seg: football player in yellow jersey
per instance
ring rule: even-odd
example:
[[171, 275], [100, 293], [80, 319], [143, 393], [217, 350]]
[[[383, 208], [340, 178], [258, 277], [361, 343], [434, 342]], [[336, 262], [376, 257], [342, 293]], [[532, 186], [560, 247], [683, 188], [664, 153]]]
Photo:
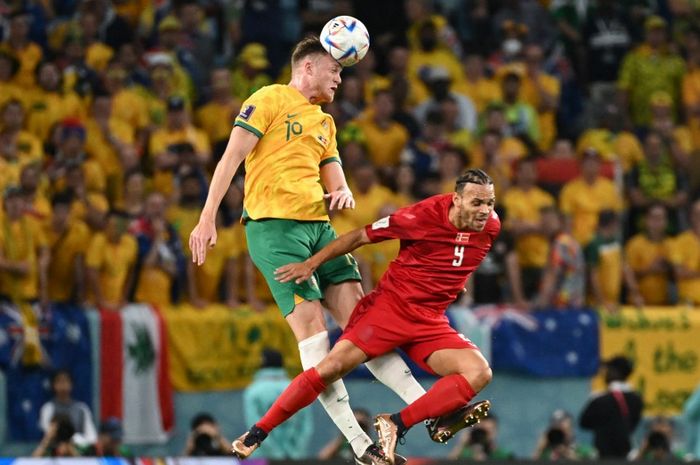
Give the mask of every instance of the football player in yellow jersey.
[[[344, 327], [362, 293], [359, 273], [352, 255], [342, 256], [320, 268], [314, 277], [300, 284], [276, 282], [275, 270], [286, 263], [306, 260], [337, 236], [330, 225], [325, 203], [328, 198], [330, 209], [354, 208], [355, 202], [344, 177], [337, 148], [335, 122], [317, 105], [332, 101], [341, 80], [341, 66], [326, 52], [318, 38], [308, 37], [298, 43], [291, 56], [292, 76], [289, 85], [272, 85], [261, 88], [245, 101], [233, 127], [227, 147], [214, 173], [207, 200], [198, 224], [189, 238], [193, 261], [200, 265], [204, 262], [208, 248], [215, 245], [217, 238], [215, 224], [216, 212], [240, 163], [245, 160], [246, 175], [245, 180], [244, 218], [250, 256], [263, 274], [280, 309], [298, 340], [303, 369], [313, 368], [329, 351], [329, 343], [320, 300], [325, 299], [325, 305], [339, 324]], [[358, 464], [386, 463], [380, 450], [360, 428], [350, 408], [346, 389], [340, 379], [329, 386], [320, 398], [323, 406], [352, 446]], [[394, 352], [366, 363], [373, 375], [410, 403], [426, 392], [412, 376], [407, 366]]]

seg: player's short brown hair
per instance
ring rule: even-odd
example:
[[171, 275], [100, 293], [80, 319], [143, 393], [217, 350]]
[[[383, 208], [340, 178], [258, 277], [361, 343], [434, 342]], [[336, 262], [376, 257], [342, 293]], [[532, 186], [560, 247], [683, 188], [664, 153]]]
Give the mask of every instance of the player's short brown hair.
[[305, 57], [316, 54], [326, 54], [328, 53], [324, 48], [319, 38], [313, 35], [309, 35], [300, 41], [295, 47], [292, 53], [291, 60], [292, 68]]
[[456, 182], [455, 191], [459, 193], [463, 192], [464, 186], [468, 183], [483, 185], [488, 185], [493, 184], [493, 181], [488, 174], [484, 171], [480, 169], [469, 169], [459, 176]]

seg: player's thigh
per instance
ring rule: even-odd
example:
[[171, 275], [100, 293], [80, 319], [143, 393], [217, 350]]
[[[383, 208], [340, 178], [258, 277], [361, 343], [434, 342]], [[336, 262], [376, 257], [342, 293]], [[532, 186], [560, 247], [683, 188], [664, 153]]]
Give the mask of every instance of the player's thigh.
[[[316, 272], [318, 276], [320, 289], [324, 292], [329, 285], [335, 285], [346, 282], [361, 282], [361, 277], [357, 263], [351, 254], [346, 254], [328, 261], [319, 267]], [[329, 243], [338, 237], [329, 222], [319, 222], [317, 225], [317, 236], [312, 248], [312, 253], [318, 252]]]
[[321, 300], [322, 293], [316, 276], [299, 284], [293, 282], [281, 283], [275, 280], [275, 270], [281, 266], [295, 262], [301, 262], [310, 257], [315, 238], [307, 223], [290, 220], [270, 219], [271, 220], [255, 221], [250, 220], [246, 222], [246, 237], [250, 256], [253, 262], [263, 275], [270, 290], [283, 316], [287, 316], [294, 310], [295, 306], [305, 301]]
[[322, 379], [327, 383], [332, 382], [344, 376], [359, 365], [367, 360], [367, 356], [362, 349], [355, 345], [352, 341], [346, 340], [340, 340], [334, 346], [330, 352], [316, 367]]
[[437, 374], [441, 376], [445, 376], [455, 374], [459, 374], [465, 377], [476, 391], [480, 390], [490, 382], [492, 375], [488, 362], [478, 349], [474, 348], [447, 348], [437, 350], [428, 356], [425, 363]]
[[323, 290], [324, 296], [324, 304], [336, 322], [341, 328], [345, 328], [356, 305], [362, 298], [364, 294], [360, 282], [356, 281], [346, 281], [338, 284], [330, 284]]

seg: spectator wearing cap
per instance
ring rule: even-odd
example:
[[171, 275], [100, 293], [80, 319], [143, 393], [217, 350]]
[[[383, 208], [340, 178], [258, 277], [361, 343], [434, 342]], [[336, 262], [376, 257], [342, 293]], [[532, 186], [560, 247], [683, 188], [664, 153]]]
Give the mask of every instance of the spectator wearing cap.
[[16, 58], [19, 63], [19, 69], [17, 73], [14, 77], [14, 83], [25, 90], [33, 89], [35, 82], [35, 70], [42, 58], [43, 54], [41, 47], [37, 44], [31, 41], [29, 35], [31, 17], [27, 11], [19, 9], [12, 12], [9, 16], [9, 30], [5, 41], [0, 44], [0, 49]]
[[539, 292], [532, 302], [532, 306], [536, 309], [546, 309], [550, 308], [567, 309], [581, 307], [585, 302], [585, 288], [586, 284], [585, 265], [581, 246], [577, 241], [568, 231], [565, 215], [554, 206], [548, 206], [541, 210], [541, 222], [544, 233], [550, 240], [548, 259], [541, 281]]
[[29, 162], [42, 162], [44, 154], [42, 142], [33, 134], [23, 129], [26, 118], [26, 112], [20, 99], [8, 99], [0, 109], [0, 137], [9, 139], [16, 143], [19, 154], [20, 163], [25, 164]]
[[430, 97], [414, 109], [414, 114], [420, 124], [425, 123], [426, 117], [429, 112], [435, 110], [439, 110], [443, 102], [449, 98], [456, 102], [458, 110], [458, 115], [456, 121], [456, 128], [461, 129], [465, 129], [473, 133], [476, 129], [477, 117], [476, 108], [470, 98], [465, 95], [450, 90], [452, 83], [453, 82], [447, 69], [437, 65], [427, 69], [424, 80], [430, 92]]
[[664, 140], [667, 146], [674, 165], [678, 168], [684, 170], [690, 168], [691, 161], [690, 158], [692, 152], [695, 148], [693, 144], [691, 133], [688, 127], [677, 123], [674, 117], [673, 110], [673, 101], [670, 95], [664, 91], [656, 91], [649, 97], [650, 105], [651, 121], [649, 127], [650, 131], [657, 132]]
[[605, 162], [611, 162], [621, 167], [623, 172], [627, 173], [644, 157], [642, 145], [634, 133], [624, 129], [622, 113], [619, 107], [615, 103], [607, 102], [599, 108], [598, 113], [595, 117], [596, 123], [591, 127], [585, 130], [578, 140], [576, 150], [580, 157], [589, 148], [594, 148]]
[[434, 23], [430, 19], [422, 21], [418, 29], [418, 48], [411, 50], [407, 65], [407, 76], [411, 85], [411, 89], [416, 98], [416, 103], [421, 103], [430, 97], [429, 83], [430, 69], [434, 67], [439, 67], [443, 69], [442, 74], [446, 73], [451, 84], [456, 85], [463, 80], [463, 72], [458, 58], [449, 50], [439, 47], [438, 31]]
[[237, 57], [237, 63], [232, 72], [232, 90], [234, 96], [242, 102], [259, 89], [273, 83], [272, 78], [265, 71], [271, 66], [267, 56], [267, 50], [265, 46], [259, 43], [252, 42], [243, 47]]
[[462, 54], [462, 48], [457, 35], [446, 17], [434, 11], [432, 2], [424, 0], [410, 0], [405, 2], [404, 7], [409, 26], [406, 32], [406, 36], [409, 47], [413, 50], [417, 50], [421, 48], [422, 44], [420, 34], [421, 27], [426, 21], [430, 21], [434, 26], [437, 33], [438, 40], [437, 47], [447, 50], [451, 52], [459, 58]]
[[13, 99], [23, 99], [23, 93], [22, 89], [18, 84], [14, 82], [14, 78], [19, 70], [19, 61], [10, 53], [0, 48], [0, 106], [4, 106], [7, 101]]
[[182, 45], [186, 42], [186, 36], [180, 20], [176, 14], [170, 14], [161, 20], [158, 26], [158, 42], [159, 48], [158, 53], [164, 53], [168, 55], [173, 71], [173, 78], [174, 84], [177, 89], [182, 95], [186, 95], [190, 101], [196, 101], [197, 91], [205, 84], [202, 66], [197, 57], [189, 50]]
[[686, 303], [692, 306], [700, 306], [700, 200], [696, 200], [691, 204], [689, 216], [689, 229], [677, 236], [675, 240], [675, 246], [671, 249], [669, 259], [673, 267], [674, 277], [677, 285], [678, 295], [678, 299], [680, 303]]
[[559, 205], [562, 212], [569, 217], [572, 224], [572, 234], [584, 248], [592, 239], [596, 230], [599, 213], [604, 210], [612, 210], [616, 212], [621, 212], [623, 208], [623, 200], [613, 181], [601, 175], [602, 160], [599, 153], [594, 149], [589, 149], [584, 152], [581, 162], [581, 175], [565, 184], [562, 189], [559, 196]]
[[511, 135], [521, 140], [531, 151], [535, 150], [541, 140], [541, 135], [539, 123], [539, 118], [536, 109], [524, 100], [521, 92], [524, 75], [524, 71], [522, 67], [517, 65], [509, 65], [502, 70], [501, 85], [505, 117], [508, 124]]
[[523, 42], [528, 43], [538, 43], [547, 49], [552, 45], [556, 37], [556, 31], [554, 22], [548, 11], [537, 0], [507, 0], [500, 3], [500, 7], [491, 18], [494, 32], [496, 37], [506, 21], [525, 26], [526, 32], [523, 38]]
[[579, 422], [581, 427], [592, 431], [594, 436], [594, 444], [601, 459], [625, 459], [631, 448], [631, 438], [639, 423], [644, 405], [641, 397], [627, 381], [633, 371], [633, 363], [626, 356], [616, 356], [603, 362], [602, 366], [607, 387], [604, 392], [594, 394], [584, 407], [580, 415]]
[[673, 114], [678, 112], [680, 100], [681, 83], [685, 70], [685, 65], [683, 60], [672, 48], [667, 40], [667, 25], [665, 20], [658, 16], [649, 16], [645, 22], [646, 39], [644, 43], [626, 54], [620, 70], [617, 82], [620, 100], [623, 104], [622, 108], [629, 116], [629, 120], [637, 127], [645, 127], [649, 125], [651, 118], [649, 96], [656, 91], [665, 91], [673, 98]]
[[671, 282], [671, 271], [669, 259], [679, 253], [684, 253], [667, 233], [668, 225], [668, 215], [667, 210], [662, 204], [656, 203], [647, 207], [643, 220], [643, 229], [632, 237], [626, 242], [624, 251], [625, 265], [631, 270], [630, 277], [627, 281], [628, 293], [628, 300], [637, 306], [650, 305], [666, 305], [671, 303], [669, 289]]
[[24, 214], [24, 202], [21, 190], [17, 187], [9, 187], [4, 190], [2, 226], [0, 230], [0, 294], [5, 298], [17, 303], [24, 303], [39, 300], [44, 304], [48, 303], [47, 269], [49, 261], [49, 251], [46, 237], [40, 223]]
[[675, 214], [669, 218], [672, 230], [677, 231], [683, 228], [685, 219], [681, 214], [682, 208], [688, 204], [688, 181], [685, 173], [674, 164], [671, 143], [663, 135], [657, 132], [649, 132], [644, 139], [644, 159], [637, 164], [629, 173], [626, 180], [630, 209], [630, 216], [633, 228], [637, 226], [636, 222], [647, 207], [655, 203], [660, 203]]
[[82, 120], [85, 116], [86, 112], [82, 102], [78, 96], [70, 90], [64, 91], [62, 85], [62, 77], [58, 66], [52, 62], [44, 61], [38, 65], [36, 70], [38, 85], [38, 89], [32, 91], [24, 102], [29, 111], [26, 123], [26, 129], [37, 137], [43, 142], [48, 142], [50, 133], [55, 126], [65, 119], [78, 119]]
[[87, 295], [89, 301], [100, 309], [113, 310], [118, 310], [128, 302], [130, 290], [134, 283], [135, 267], [138, 254], [138, 245], [135, 238], [126, 232], [129, 220], [124, 213], [114, 210], [109, 212], [105, 229], [94, 234], [90, 241], [85, 260], [86, 264], [88, 290]]
[[515, 247], [521, 272], [523, 287], [523, 292], [526, 299], [532, 299], [538, 290], [543, 271], [546, 264], [549, 251], [549, 239], [545, 233], [541, 216], [541, 208], [555, 206], [555, 200], [551, 195], [537, 186], [537, 168], [534, 158], [524, 158], [517, 162], [516, 179], [515, 184], [507, 190], [503, 196], [502, 204], [506, 211], [507, 217], [503, 227], [515, 238]]
[[123, 428], [122, 423], [117, 417], [109, 417], [100, 423], [96, 442], [85, 447], [79, 448], [80, 455], [84, 457], [124, 457], [128, 458], [133, 456], [132, 451], [122, 443], [123, 437]]
[[195, 116], [195, 122], [207, 135], [216, 154], [222, 154], [228, 141], [233, 121], [240, 111], [241, 101], [234, 97], [232, 91], [232, 76], [230, 70], [222, 67], [213, 70], [210, 77], [210, 84], [211, 98], [209, 102], [197, 109]]
[[154, 189], [168, 196], [172, 195], [176, 186], [174, 174], [186, 166], [196, 170], [207, 166], [211, 158], [211, 148], [207, 135], [191, 123], [184, 98], [177, 96], [170, 96], [167, 101], [167, 115], [165, 125], [152, 134], [149, 145], [149, 152], [155, 168], [154, 181]]
[[83, 304], [85, 296], [85, 285], [84, 281], [85, 271], [85, 255], [92, 234], [86, 224], [78, 220], [70, 221], [71, 208], [73, 199], [69, 192], [56, 193], [52, 200], [52, 212], [50, 224], [47, 233], [48, 245], [50, 249], [51, 259], [48, 270], [48, 287], [49, 297], [52, 302], [71, 303]]
[[[82, 123], [75, 119], [67, 119], [62, 121], [60, 128], [60, 143], [57, 151], [47, 171], [52, 188], [56, 192], [66, 189], [66, 175], [69, 168], [75, 166], [80, 167], [84, 175], [86, 194], [90, 192], [104, 195], [106, 191], [106, 182], [105, 171], [98, 161], [88, 157], [85, 148], [86, 130]], [[83, 193], [77, 192], [77, 196], [82, 197]]]
[[463, 67], [465, 79], [451, 87], [453, 91], [465, 95], [470, 98], [479, 113], [483, 112], [490, 103], [502, 100], [501, 94], [501, 90], [497, 82], [486, 74], [486, 68], [484, 58], [477, 54], [468, 54], [463, 61]]
[[[290, 380], [284, 368], [282, 355], [278, 351], [267, 348], [263, 350], [260, 369], [255, 373], [253, 380], [243, 392], [243, 411], [246, 423], [253, 424], [272, 404], [289, 384]], [[313, 418], [311, 409], [302, 409], [289, 420], [270, 433], [270, 440], [261, 445], [256, 453], [261, 457], [272, 459], [301, 459], [309, 456], [309, 442], [313, 433]]]
[[178, 76], [178, 73], [175, 61], [169, 53], [160, 51], [158, 52], [149, 53], [144, 57], [148, 66], [149, 77], [151, 83], [146, 92], [145, 99], [145, 103], [149, 115], [151, 128], [152, 131], [164, 125], [166, 117], [167, 107], [167, 100], [174, 95], [184, 99], [189, 110], [191, 95], [187, 86], [182, 86], [182, 76]]
[[599, 214], [596, 234], [584, 250], [590, 286], [589, 296], [591, 304], [612, 313], [618, 309], [621, 299], [623, 277], [629, 278], [629, 270], [624, 267], [622, 251], [623, 246], [622, 241], [620, 213], [611, 210], [603, 210]]
[[401, 155], [409, 141], [408, 131], [401, 125], [392, 119], [395, 108], [391, 92], [387, 89], [375, 91], [374, 100], [365, 113], [353, 123], [361, 130], [367, 154], [369, 160], [386, 175], [390, 175], [399, 162]]

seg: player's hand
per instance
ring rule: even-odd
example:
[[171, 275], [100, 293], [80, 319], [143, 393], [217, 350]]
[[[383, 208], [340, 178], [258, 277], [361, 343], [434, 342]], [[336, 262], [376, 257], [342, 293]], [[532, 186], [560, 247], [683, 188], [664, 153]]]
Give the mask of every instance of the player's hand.
[[189, 246], [192, 253], [192, 261], [199, 266], [203, 264], [206, 258], [207, 250], [214, 247], [217, 241], [217, 234], [215, 224], [213, 220], [200, 219], [199, 222], [192, 232], [189, 239]]
[[355, 206], [355, 201], [352, 192], [348, 189], [340, 189], [342, 190], [337, 190], [324, 195], [324, 199], [330, 199], [329, 210], [333, 210], [335, 206], [339, 210], [347, 208], [353, 209]]
[[285, 265], [276, 269], [275, 272], [275, 279], [281, 283], [289, 282], [293, 280], [297, 285], [311, 278], [315, 269], [305, 261], [300, 263], [294, 263]]

